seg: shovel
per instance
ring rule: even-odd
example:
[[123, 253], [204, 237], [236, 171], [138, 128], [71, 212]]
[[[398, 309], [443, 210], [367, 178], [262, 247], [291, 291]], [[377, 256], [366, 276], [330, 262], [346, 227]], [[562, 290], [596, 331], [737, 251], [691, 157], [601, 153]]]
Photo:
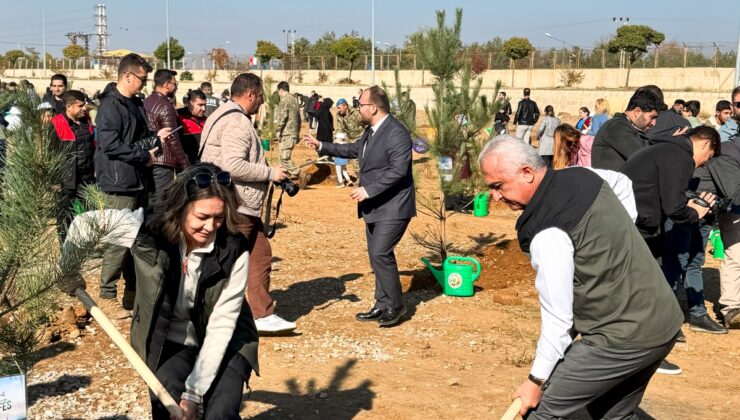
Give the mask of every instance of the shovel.
[[173, 416], [180, 419], [184, 416], [179, 406], [150, 369], [131, 346], [125, 338], [85, 290], [81, 288], [77, 288], [73, 293], [82, 303], [114, 343], [122, 352], [148, 386], [169, 412]]

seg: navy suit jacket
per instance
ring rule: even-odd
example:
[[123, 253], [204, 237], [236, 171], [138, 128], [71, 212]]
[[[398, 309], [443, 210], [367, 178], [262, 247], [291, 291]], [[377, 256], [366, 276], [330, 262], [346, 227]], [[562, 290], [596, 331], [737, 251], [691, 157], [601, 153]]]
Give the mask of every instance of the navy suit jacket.
[[390, 114], [368, 141], [370, 129], [367, 129], [359, 140], [350, 144], [323, 143], [319, 154], [354, 159], [359, 159], [360, 173], [360, 183], [370, 197], [358, 204], [358, 218], [363, 217], [366, 223], [373, 223], [379, 221], [409, 219], [416, 215], [415, 194], [412, 172], [412, 141], [408, 130]]

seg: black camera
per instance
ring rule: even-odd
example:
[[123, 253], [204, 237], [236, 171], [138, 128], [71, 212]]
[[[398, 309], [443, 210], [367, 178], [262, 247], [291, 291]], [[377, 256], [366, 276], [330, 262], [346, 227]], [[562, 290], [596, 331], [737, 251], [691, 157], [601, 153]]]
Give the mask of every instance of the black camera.
[[155, 134], [154, 136], [150, 136], [140, 140], [134, 143], [134, 146], [138, 148], [147, 152], [152, 149], [156, 148], [158, 149], [154, 152], [155, 157], [161, 157], [163, 153], [161, 140]]
[[275, 183], [277, 185], [286, 193], [287, 193], [289, 197], [293, 197], [300, 191], [300, 187], [296, 184], [287, 178]]
[[701, 198], [699, 193], [692, 193], [687, 195], [692, 198], [695, 203], [703, 207], [709, 208], [712, 213], [716, 214], [729, 211], [732, 204], [732, 198], [716, 197], [715, 202], [711, 206], [707, 201]]

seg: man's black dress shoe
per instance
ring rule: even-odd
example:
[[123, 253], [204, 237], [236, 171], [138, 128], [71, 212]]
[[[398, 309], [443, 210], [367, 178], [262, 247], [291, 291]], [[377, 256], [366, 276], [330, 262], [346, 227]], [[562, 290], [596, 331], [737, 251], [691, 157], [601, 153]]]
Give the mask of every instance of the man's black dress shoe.
[[383, 313], [382, 309], [373, 307], [369, 312], [363, 312], [356, 314], [356, 319], [359, 321], [375, 321], [379, 319]]
[[398, 323], [407, 312], [407, 308], [404, 306], [397, 310], [393, 310], [389, 308], [386, 308], [378, 319], [379, 326], [384, 327], [389, 327], [394, 325]]

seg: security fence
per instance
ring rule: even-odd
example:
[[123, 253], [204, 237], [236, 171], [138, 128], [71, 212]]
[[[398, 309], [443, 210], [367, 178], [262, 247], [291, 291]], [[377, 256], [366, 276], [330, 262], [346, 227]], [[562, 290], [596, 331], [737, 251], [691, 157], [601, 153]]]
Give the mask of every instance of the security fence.
[[[716, 45], [686, 45], [671, 43], [655, 48], [651, 48], [632, 63], [629, 62], [629, 54], [625, 52], [611, 52], [604, 48], [585, 49], [574, 47], [548, 50], [536, 49], [527, 57], [512, 61], [501, 51], [468, 51], [474, 74], [487, 70], [508, 69], [561, 69], [565, 68], [580, 69], [615, 68], [646, 68], [711, 67], [730, 68], [735, 66], [736, 52]], [[350, 70], [350, 62], [336, 56], [287, 55], [280, 59], [274, 59], [267, 63], [260, 63], [248, 56], [231, 56], [225, 61], [218, 62], [205, 55], [201, 56], [189, 55], [180, 60], [173, 60], [172, 68], [179, 70], [256, 70], [261, 69], [310, 70]], [[399, 52], [380, 51], [375, 58], [375, 70], [423, 70], [423, 65], [416, 55]], [[75, 60], [65, 59], [48, 59], [45, 67], [50, 70], [61, 69], [116, 69], [119, 59], [86, 57]], [[43, 63], [38, 59], [20, 58], [14, 61], [0, 60], [0, 69], [42, 69]], [[361, 55], [351, 67], [355, 70], [370, 70], [372, 64], [370, 55]], [[150, 59], [154, 68], [167, 68], [165, 61]]]

